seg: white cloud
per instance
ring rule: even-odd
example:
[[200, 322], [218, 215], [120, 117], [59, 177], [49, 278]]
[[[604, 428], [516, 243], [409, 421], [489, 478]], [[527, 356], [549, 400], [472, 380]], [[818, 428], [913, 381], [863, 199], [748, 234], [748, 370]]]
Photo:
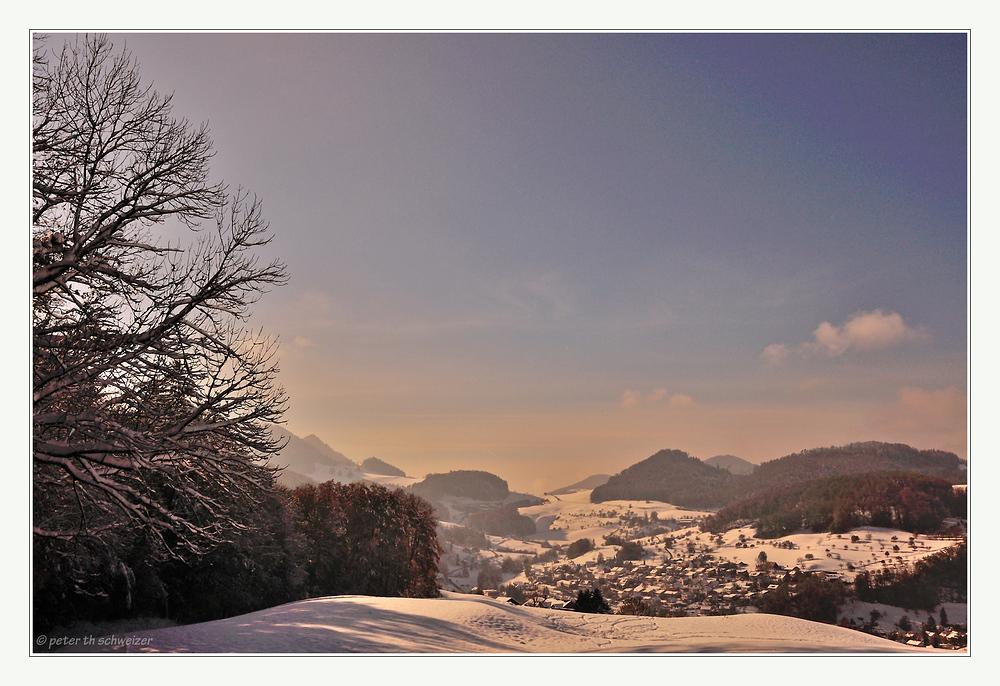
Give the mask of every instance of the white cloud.
[[869, 312], [863, 312], [853, 317], [840, 327], [835, 326], [827, 322], [821, 323], [814, 332], [815, 343], [811, 344], [812, 349], [822, 352], [831, 357], [839, 356], [852, 349], [863, 350], [884, 348], [922, 337], [922, 333], [907, 326], [898, 313], [885, 313], [880, 310]]
[[814, 341], [805, 343], [793, 349], [782, 343], [771, 344], [765, 348], [760, 357], [773, 366], [782, 365], [794, 352], [797, 356], [806, 357], [813, 353], [836, 358], [852, 351], [881, 349], [924, 338], [927, 333], [906, 325], [899, 313], [887, 313], [880, 310], [858, 313], [840, 326], [824, 321], [813, 332]]
[[295, 348], [299, 350], [303, 350], [307, 348], [315, 347], [315, 343], [309, 339], [304, 337], [297, 336], [293, 339], [292, 343]]

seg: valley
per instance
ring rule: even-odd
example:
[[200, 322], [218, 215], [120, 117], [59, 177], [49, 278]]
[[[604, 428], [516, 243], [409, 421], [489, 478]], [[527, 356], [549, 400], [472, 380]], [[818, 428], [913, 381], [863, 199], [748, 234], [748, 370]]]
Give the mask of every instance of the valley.
[[[800, 530], [780, 536], [762, 537], [750, 521], [711, 532], [717, 509], [691, 509], [656, 500], [602, 499], [595, 503], [595, 490], [622, 481], [622, 476], [597, 475], [541, 496], [508, 491], [505, 481], [487, 472], [454, 472], [429, 480], [364, 473], [358, 465], [320, 465], [320, 476], [347, 469], [341, 476], [419, 492], [430, 500], [438, 517], [441, 554], [438, 579], [443, 592], [484, 596], [497, 602], [549, 610], [574, 610], [580, 595], [599, 591], [610, 612], [664, 618], [807, 613], [809, 618], [913, 646], [962, 651], [968, 644], [966, 590], [943, 589], [939, 603], [903, 607], [859, 600], [852, 586], [860, 573], [878, 578], [906, 574], [922, 561], [964, 544], [967, 524], [963, 517], [944, 517], [936, 532], [913, 533], [900, 528], [862, 524], [837, 532]], [[849, 454], [848, 462], [859, 463], [861, 446], [873, 446], [883, 466], [908, 468], [905, 458], [916, 453], [906, 447], [860, 444], [812, 453], [828, 474], [832, 455]], [[733, 456], [720, 456], [740, 473], [732, 476], [722, 465], [706, 466], [709, 476], [731, 488], [731, 478], [752, 479], [755, 468]], [[779, 481], [811, 485], [809, 461], [796, 454], [793, 476], [777, 477]], [[668, 455], [667, 465], [680, 460], [685, 470], [700, 469], [685, 454]], [[683, 494], [684, 480], [673, 478], [670, 487]], [[940, 463], [918, 465], [915, 470], [942, 470]], [[955, 497], [964, 501], [966, 486], [955, 486]], [[780, 459], [767, 466], [772, 473], [781, 473]], [[958, 473], [947, 456], [945, 469]], [[900, 472], [901, 484], [912, 478]]]

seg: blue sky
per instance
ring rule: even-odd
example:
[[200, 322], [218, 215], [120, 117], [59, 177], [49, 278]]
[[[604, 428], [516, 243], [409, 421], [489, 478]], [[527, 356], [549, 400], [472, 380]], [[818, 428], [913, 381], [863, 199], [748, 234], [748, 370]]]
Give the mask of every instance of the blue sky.
[[127, 44], [156, 90], [173, 93], [176, 115], [209, 124], [216, 147], [215, 175], [259, 194], [276, 237], [267, 254], [287, 262], [292, 281], [258, 303], [253, 323], [280, 337], [282, 381], [290, 395], [289, 430], [316, 435], [358, 462], [374, 454], [414, 474], [460, 468], [489, 469], [522, 490], [548, 490], [597, 472], [614, 473], [662, 448], [677, 448], [703, 458], [729, 452], [757, 463], [810, 447], [884, 439], [966, 454], [967, 353], [966, 34], [586, 34], [498, 35], [206, 34], [114, 35], [116, 46]]

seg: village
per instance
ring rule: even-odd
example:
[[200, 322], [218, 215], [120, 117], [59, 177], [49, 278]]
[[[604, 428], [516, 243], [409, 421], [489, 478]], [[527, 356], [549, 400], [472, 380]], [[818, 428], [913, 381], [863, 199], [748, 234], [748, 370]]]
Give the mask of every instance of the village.
[[[598, 590], [610, 612], [668, 617], [732, 615], [759, 612], [766, 595], [783, 589], [794, 596], [798, 584], [811, 576], [843, 584], [847, 598], [857, 571], [905, 565], [952, 544], [958, 539], [912, 535], [901, 531], [870, 529], [841, 534], [798, 533], [778, 539], [756, 539], [751, 528], [736, 529], [714, 536], [696, 526], [705, 513], [676, 510], [662, 503], [613, 503], [597, 509], [579, 497], [521, 510], [548, 527], [535, 539], [523, 541], [489, 535], [487, 549], [446, 545], [442, 576], [444, 589], [487, 595], [500, 602], [574, 611], [580, 594]], [[965, 603], [945, 602], [943, 615], [852, 601], [841, 607], [838, 624], [905, 644], [963, 650], [967, 643]]]

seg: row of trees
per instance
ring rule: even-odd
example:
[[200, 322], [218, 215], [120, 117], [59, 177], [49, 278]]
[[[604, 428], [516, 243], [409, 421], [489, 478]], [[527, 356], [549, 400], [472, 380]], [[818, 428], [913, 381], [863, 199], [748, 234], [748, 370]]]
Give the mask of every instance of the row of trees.
[[595, 548], [595, 543], [593, 539], [585, 538], [580, 538], [569, 544], [566, 551], [566, 555], [567, 559], [573, 559], [590, 551]]
[[325, 483], [269, 493], [243, 521], [244, 529], [200, 555], [188, 558], [164, 558], [155, 554], [155, 542], [148, 532], [138, 529], [130, 539], [120, 542], [121, 553], [117, 558], [94, 562], [94, 576], [85, 593], [79, 593], [59, 567], [58, 560], [35, 556], [35, 626], [42, 631], [82, 619], [97, 621], [136, 617], [166, 617], [181, 622], [205, 621], [249, 612], [309, 597], [349, 594], [421, 597], [433, 597], [439, 594], [436, 572], [441, 552], [436, 533], [437, 523], [427, 502], [400, 489], [392, 491], [380, 485]]

